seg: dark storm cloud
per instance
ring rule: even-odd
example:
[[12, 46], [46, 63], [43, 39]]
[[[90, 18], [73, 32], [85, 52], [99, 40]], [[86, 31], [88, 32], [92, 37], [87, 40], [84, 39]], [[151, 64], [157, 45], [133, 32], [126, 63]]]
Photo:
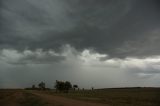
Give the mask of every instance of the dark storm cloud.
[[58, 50], [62, 46], [66, 44], [70, 44], [78, 50], [83, 50], [87, 48], [91, 48], [101, 53], [106, 53], [114, 57], [141, 56], [156, 55], [160, 53], [159, 44], [160, 39], [159, 35], [160, 17], [159, 13], [160, 11], [159, 4], [158, 0], [106, 0], [86, 0], [84, 1], [78, 0], [28, 0], [1, 0], [0, 7], [0, 48], [12, 48], [20, 50], [29, 49], [34, 49], [41, 48], [45, 50], [51, 49]]
[[65, 57], [63, 56], [57, 56], [47, 55], [39, 57], [35, 54], [33, 55], [32, 55], [21, 58], [17, 61], [9, 62], [9, 64], [20, 65], [25, 64], [23, 65], [28, 64], [50, 64], [62, 61], [63, 60], [65, 60]]

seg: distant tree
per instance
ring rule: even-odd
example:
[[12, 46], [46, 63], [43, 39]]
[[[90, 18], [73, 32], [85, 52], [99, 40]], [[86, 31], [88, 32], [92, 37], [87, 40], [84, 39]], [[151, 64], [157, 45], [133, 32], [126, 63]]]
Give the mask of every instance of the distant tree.
[[70, 91], [68, 90], [72, 88], [72, 87], [71, 83], [68, 81], [65, 82], [56, 80], [55, 85], [56, 91], [61, 91], [66, 92]]
[[70, 88], [71, 90], [72, 86], [70, 82], [66, 81], [64, 84], [64, 86], [67, 93], [69, 90]]
[[55, 85], [56, 90], [62, 91], [63, 89], [64, 82], [56, 80]]
[[33, 90], [37, 88], [36, 87], [35, 85], [32, 85], [32, 88]]
[[44, 90], [45, 90], [45, 84], [46, 83], [42, 82], [38, 84], [39, 88], [39, 89]]
[[73, 85], [73, 88], [74, 90], [78, 88], [78, 85]]
[[94, 88], [94, 87], [91, 88], [93, 92]]

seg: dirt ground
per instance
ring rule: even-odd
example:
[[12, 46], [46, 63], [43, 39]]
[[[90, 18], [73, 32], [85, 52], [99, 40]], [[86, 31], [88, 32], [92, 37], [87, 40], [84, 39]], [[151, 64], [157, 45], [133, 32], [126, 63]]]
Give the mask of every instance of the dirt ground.
[[21, 100], [22, 100], [23, 97], [24, 99], [23, 94], [21, 91], [16, 91], [18, 90], [14, 91], [8, 91], [0, 92], [0, 106], [21, 106], [19, 102]]
[[105, 104], [93, 103], [88, 102], [84, 101], [75, 100], [67, 98], [57, 96], [41, 93], [39, 93], [35, 92], [37, 93], [34, 92], [33, 94], [38, 96], [42, 98], [43, 98], [43, 100], [47, 101], [49, 104], [50, 105], [54, 104], [56, 106], [109, 106]]
[[36, 92], [32, 91], [33, 92], [29, 92], [21, 90], [19, 91], [14, 91], [10, 92], [6, 91], [2, 92], [1, 90], [0, 95], [0, 106], [109, 106], [105, 104], [93, 103], [85, 101], [75, 100], [63, 97], [61, 97], [57, 96], [44, 93], [40, 92]]

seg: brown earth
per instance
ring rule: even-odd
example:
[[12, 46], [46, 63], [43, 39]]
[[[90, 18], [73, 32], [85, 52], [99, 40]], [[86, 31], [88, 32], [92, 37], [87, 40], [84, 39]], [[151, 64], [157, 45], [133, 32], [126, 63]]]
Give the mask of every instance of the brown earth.
[[6, 91], [0, 92], [0, 106], [109, 106], [105, 104], [93, 103], [85, 101], [75, 100], [63, 97], [61, 97], [53, 95], [47, 94], [42, 92], [28, 91], [30, 92], [22, 90], [18, 90], [16, 91]]
[[38, 96], [42, 98], [43, 98], [43, 100], [47, 101], [48, 105], [51, 106], [49, 105], [53, 106], [51, 105], [54, 104], [54, 106], [110, 106], [106, 104], [93, 103], [85, 101], [83, 101], [75, 100], [63, 97], [51, 95], [38, 92], [34, 92], [33, 94]]
[[[9, 92], [5, 91], [7, 92], [2, 92], [4, 93], [0, 92], [0, 98], [1, 96], [0, 101], [0, 106], [21, 106], [19, 102], [20, 102], [20, 99], [21, 101], [24, 97], [22, 92], [20, 91], [19, 91], [11, 92], [13, 91]], [[3, 94], [3, 98], [2, 96]]]

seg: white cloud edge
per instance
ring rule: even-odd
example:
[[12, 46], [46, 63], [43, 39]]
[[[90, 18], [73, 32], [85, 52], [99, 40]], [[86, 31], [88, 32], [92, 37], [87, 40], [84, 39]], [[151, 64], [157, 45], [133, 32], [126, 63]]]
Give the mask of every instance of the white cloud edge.
[[[23, 64], [37, 64], [36, 62], [40, 60], [42, 61], [38, 62], [41, 64], [53, 64], [54, 62], [58, 62], [62, 61], [65, 65], [67, 63], [71, 65], [76, 63], [83, 66], [84, 67], [88, 67], [111, 68], [117, 68], [125, 70], [132, 70], [136, 70], [136, 72], [140, 76], [150, 76], [150, 75], [160, 73], [160, 55], [147, 57], [145, 58], [127, 57], [123, 59], [117, 58], [108, 58], [110, 57], [106, 54], [101, 54], [96, 52], [92, 52], [92, 50], [86, 49], [81, 52], [78, 52], [75, 48], [70, 46], [71, 45], [66, 45], [62, 47], [62, 49], [61, 53], [57, 53], [53, 50], [44, 51], [43, 49], [37, 49], [33, 51], [27, 49], [21, 52], [14, 49], [4, 49], [0, 50], [0, 60], [9, 64], [14, 64], [23, 62]], [[53, 60], [57, 58], [55, 57], [63, 57], [66, 58], [59, 61], [55, 60]], [[51, 59], [50, 62], [47, 62], [47, 59]], [[101, 58], [105, 58], [105, 60], [101, 61]], [[139, 71], [138, 72], [136, 69], [141, 70]], [[33, 60], [36, 59], [35, 61]], [[46, 58], [46, 62], [45, 60]]]

